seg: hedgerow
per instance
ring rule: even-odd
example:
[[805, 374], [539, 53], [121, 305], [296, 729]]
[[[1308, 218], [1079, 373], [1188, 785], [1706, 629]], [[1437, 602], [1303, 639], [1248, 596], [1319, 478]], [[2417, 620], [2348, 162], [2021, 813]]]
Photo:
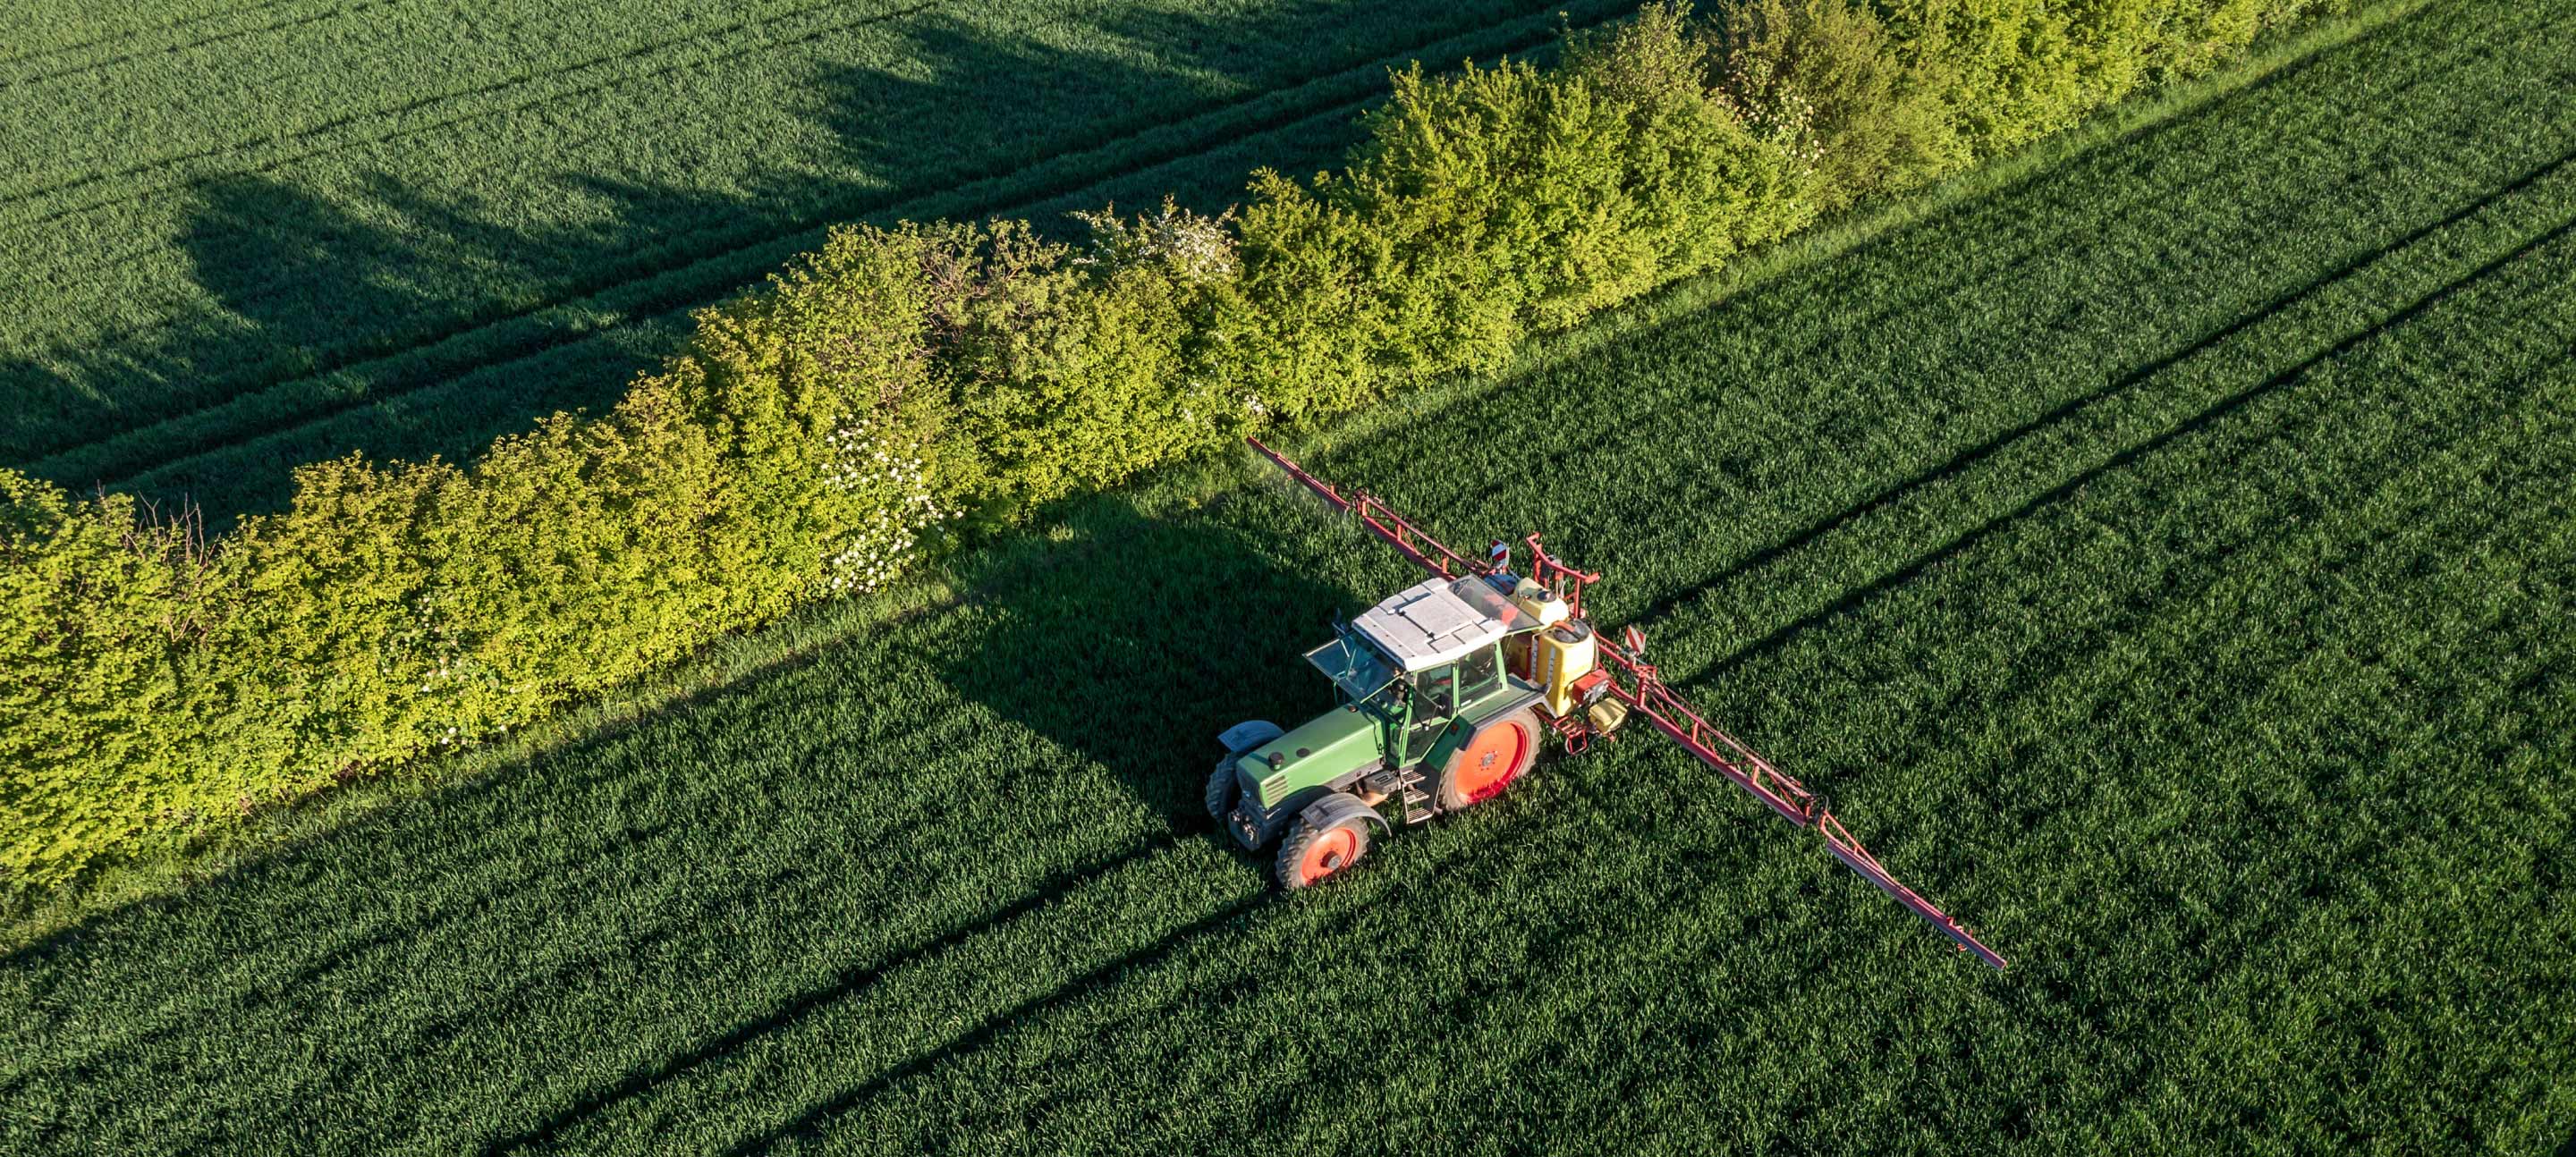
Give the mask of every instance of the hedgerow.
[[1302, 181], [1263, 171], [1239, 211], [1211, 219], [1166, 204], [1152, 216], [1087, 215], [1089, 243], [1051, 241], [1022, 221], [843, 228], [753, 294], [699, 313], [691, 342], [602, 416], [554, 415], [467, 465], [334, 460], [302, 468], [288, 511], [248, 518], [212, 546], [114, 496], [78, 501], [45, 484], [0, 472], [0, 651], [14, 677], [0, 704], [0, 866], [21, 886], [59, 884], [98, 856], [503, 730], [811, 599], [884, 584], [915, 558], [1276, 420], [1329, 416], [1438, 375], [1496, 368], [1517, 342], [1701, 271], [1864, 197], [1913, 186], [2054, 130], [2141, 85], [2199, 71], [2311, 5], [2290, 0], [1744, 0], [1700, 21], [1679, 4], [1651, 5], [1632, 23], [1577, 39], [1554, 70], [1510, 62], [1441, 78], [1401, 71], [1346, 169]]

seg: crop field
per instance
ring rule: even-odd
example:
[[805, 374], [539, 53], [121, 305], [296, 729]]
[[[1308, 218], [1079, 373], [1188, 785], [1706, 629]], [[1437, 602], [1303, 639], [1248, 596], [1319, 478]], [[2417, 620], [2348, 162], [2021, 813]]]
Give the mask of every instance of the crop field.
[[1283, 447], [1328, 478], [1369, 487], [1459, 545], [1536, 529], [1573, 562], [1605, 571], [1596, 617], [1641, 624], [1669, 681], [1812, 788], [1896, 871], [2014, 960], [1988, 972], [1677, 750], [1640, 738], [1541, 770], [1492, 805], [1382, 843], [1352, 879], [1290, 899], [1212, 833], [1196, 802], [1219, 728], [1322, 710], [1328, 693], [1296, 660], [1325, 624], [1411, 581], [1403, 564], [1245, 460], [1075, 505], [1029, 536], [956, 563], [961, 595], [455, 788], [406, 802], [170, 898], [108, 915], [0, 963], [0, 1138], [17, 1151], [1610, 1152], [2562, 1152], [2576, 1135], [2576, 141], [2576, 3], [2443, 1], [1858, 246], [1698, 300], [1686, 290], [1540, 346], [1506, 379], [1445, 389]]
[[1145, 204], [1166, 192], [1221, 208], [1259, 164], [1304, 171], [1336, 161], [1391, 66], [1546, 50], [1555, 30], [1634, 11], [1634, 2], [1255, 0], [747, 3], [715, 15], [666, 0], [571, 6], [539, 0], [314, 0], [221, 4], [159, 0], [98, 28], [74, 5], [0, 33], [0, 274], [1, 462], [85, 490], [97, 483], [161, 497], [193, 494], [217, 514], [279, 505], [292, 466], [359, 448], [376, 457], [464, 456], [543, 412], [612, 402], [634, 372], [672, 346], [686, 311], [727, 297], [819, 241], [829, 222], [1023, 214], [1057, 223], [1066, 209]]

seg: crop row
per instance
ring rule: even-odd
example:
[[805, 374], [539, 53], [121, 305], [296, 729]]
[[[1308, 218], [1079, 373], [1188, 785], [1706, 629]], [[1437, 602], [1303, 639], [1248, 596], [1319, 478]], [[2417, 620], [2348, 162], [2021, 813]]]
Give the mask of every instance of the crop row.
[[[0, 89], [49, 101], [11, 130], [44, 145], [39, 161], [0, 186], [0, 223], [39, 224], [160, 193], [215, 175], [265, 169], [551, 104], [568, 104], [613, 86], [685, 69], [729, 64], [923, 11], [920, 5], [848, 7], [803, 0], [749, 6], [706, 28], [681, 4], [629, 6], [608, 20], [568, 21], [545, 5], [468, 10], [396, 0], [355, 5], [263, 27], [255, 44], [214, 42], [0, 81]], [[101, 117], [98, 101], [112, 102], [115, 117]]]

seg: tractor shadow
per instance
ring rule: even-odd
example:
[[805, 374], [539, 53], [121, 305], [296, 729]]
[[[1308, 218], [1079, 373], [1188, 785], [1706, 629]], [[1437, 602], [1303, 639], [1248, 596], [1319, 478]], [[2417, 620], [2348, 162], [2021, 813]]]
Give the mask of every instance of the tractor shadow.
[[1237, 721], [1262, 717], [1290, 727], [1333, 706], [1329, 687], [1303, 662], [1303, 652], [1328, 637], [1330, 618], [1357, 610], [1357, 597], [1281, 556], [1281, 540], [1229, 524], [1210, 510], [1165, 519], [1140, 513], [1121, 496], [1077, 501], [1054, 520], [1059, 540], [1003, 552], [968, 575], [969, 606], [953, 617], [958, 633], [943, 646], [942, 675], [955, 691], [1108, 772], [1143, 806], [1166, 817], [1174, 835], [1213, 834], [1202, 800], [1205, 777], [1220, 751], [1214, 737]]

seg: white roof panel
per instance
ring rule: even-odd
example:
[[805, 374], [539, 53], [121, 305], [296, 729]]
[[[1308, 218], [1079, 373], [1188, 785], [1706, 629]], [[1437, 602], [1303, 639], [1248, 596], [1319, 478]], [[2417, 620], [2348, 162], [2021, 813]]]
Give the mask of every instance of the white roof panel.
[[[1494, 616], [1451, 589], [1459, 580], [1434, 578], [1418, 584], [1388, 598], [1357, 617], [1353, 624], [1410, 672], [1453, 661], [1508, 633], [1508, 619]], [[1493, 602], [1505, 607], [1498, 596]]]

